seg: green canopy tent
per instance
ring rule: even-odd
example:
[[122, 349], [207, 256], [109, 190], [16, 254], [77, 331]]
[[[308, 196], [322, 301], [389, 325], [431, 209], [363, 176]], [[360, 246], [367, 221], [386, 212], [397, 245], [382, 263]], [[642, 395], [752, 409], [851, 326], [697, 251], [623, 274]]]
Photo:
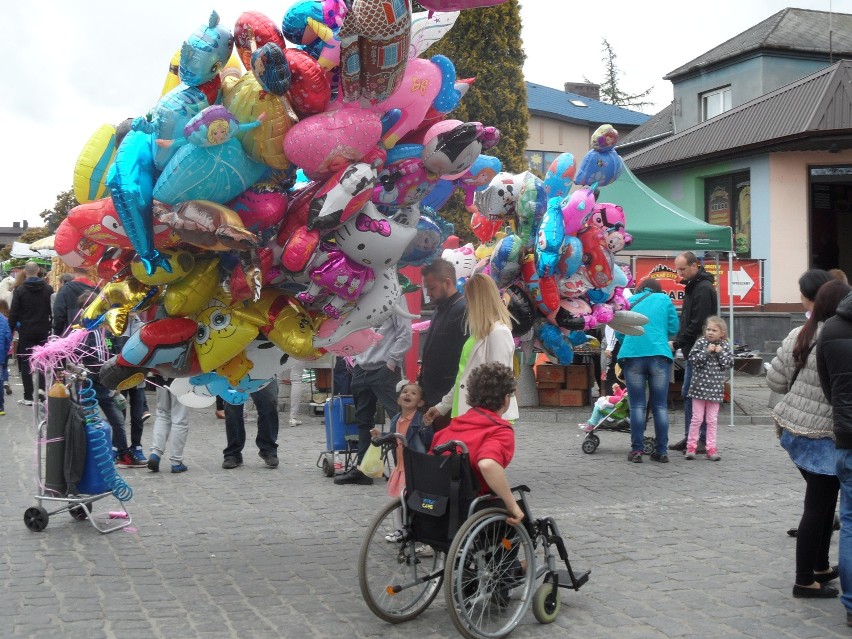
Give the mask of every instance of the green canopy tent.
[[672, 251], [722, 251], [729, 252], [733, 249], [731, 227], [712, 225], [696, 218], [662, 197], [639, 180], [626, 166], [617, 181], [605, 187], [601, 187], [599, 201], [610, 202], [621, 205], [625, 211], [628, 232], [633, 236], [633, 241], [627, 250]]
[[[625, 213], [627, 230], [634, 238], [627, 250], [682, 252], [688, 250], [695, 252], [702, 251], [727, 252], [729, 265], [728, 273], [733, 273], [733, 236], [731, 227], [710, 224], [696, 218], [662, 197], [644, 184], [625, 166], [623, 172], [615, 182], [601, 189], [599, 201], [610, 202], [623, 206]], [[729, 287], [730, 341], [734, 344], [734, 312], [732, 287]], [[734, 425], [734, 401], [730, 403], [730, 424]], [[733, 369], [730, 376], [732, 395], [734, 387]]]

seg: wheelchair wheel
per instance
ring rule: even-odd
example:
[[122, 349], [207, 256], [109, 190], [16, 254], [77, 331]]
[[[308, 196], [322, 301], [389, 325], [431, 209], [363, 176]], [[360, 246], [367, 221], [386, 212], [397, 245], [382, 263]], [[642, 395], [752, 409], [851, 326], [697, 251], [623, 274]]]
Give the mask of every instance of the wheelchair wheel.
[[535, 618], [542, 624], [548, 624], [553, 622], [557, 617], [561, 604], [558, 588], [551, 583], [544, 583], [539, 586], [534, 595], [532, 605]]
[[425, 610], [435, 598], [442, 584], [444, 556], [442, 552], [435, 551], [431, 557], [417, 555], [414, 540], [405, 538], [395, 542], [387, 542], [385, 537], [398, 530], [394, 519], [402, 516], [402, 504], [397, 500], [388, 504], [375, 516], [361, 545], [358, 565], [360, 590], [365, 601], [372, 612], [380, 618], [391, 623], [398, 623], [412, 619]]
[[445, 596], [451, 619], [461, 634], [469, 639], [497, 639], [507, 636], [519, 623], [532, 602], [536, 571], [534, 543], [523, 526], [511, 526], [506, 523], [507, 512], [500, 508], [491, 508], [476, 513], [463, 524], [454, 538], [447, 555]]

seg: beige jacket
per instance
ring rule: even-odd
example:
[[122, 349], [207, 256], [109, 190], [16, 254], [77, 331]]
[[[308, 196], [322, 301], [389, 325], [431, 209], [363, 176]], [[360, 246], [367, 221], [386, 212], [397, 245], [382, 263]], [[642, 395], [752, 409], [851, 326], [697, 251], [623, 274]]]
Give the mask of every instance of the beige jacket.
[[[466, 366], [461, 378], [457, 380], [459, 392], [458, 415], [462, 415], [471, 408], [467, 403], [467, 383], [471, 372], [481, 364], [489, 362], [498, 362], [512, 368], [515, 348], [511, 330], [502, 323], [496, 322], [490, 333], [485, 339], [477, 341], [473, 346]], [[455, 385], [443, 398], [437, 407], [442, 415], [449, 415], [453, 407]], [[515, 420], [519, 418], [519, 412], [516, 398], [513, 394], [509, 407], [502, 417], [507, 420]]]
[[[816, 439], [823, 438], [833, 438], [832, 427], [832, 409], [822, 392], [816, 366], [816, 348], [812, 349], [807, 360], [807, 364], [800, 372], [791, 389], [789, 384], [795, 372], [795, 364], [793, 360], [793, 351], [801, 326], [792, 330], [783, 341], [767, 373], [767, 382], [771, 391], [785, 395], [773, 408], [773, 415], [779, 425], [793, 434]], [[817, 331], [817, 338], [822, 329], [821, 323]]]

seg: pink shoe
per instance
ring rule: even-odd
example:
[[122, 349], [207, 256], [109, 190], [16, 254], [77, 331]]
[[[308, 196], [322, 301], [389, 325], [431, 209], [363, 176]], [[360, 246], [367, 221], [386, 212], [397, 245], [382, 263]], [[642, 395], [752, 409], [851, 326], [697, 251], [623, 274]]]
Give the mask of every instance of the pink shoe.
[[722, 459], [715, 448], [712, 449], [708, 449], [706, 455], [707, 459], [711, 461], [718, 461]]
[[690, 460], [696, 459], [695, 458], [695, 451], [696, 451], [695, 447], [688, 447], [686, 451], [685, 452], [685, 459]]
[[587, 433], [594, 431], [595, 427], [594, 425], [587, 422], [585, 423], [578, 424], [578, 428]]

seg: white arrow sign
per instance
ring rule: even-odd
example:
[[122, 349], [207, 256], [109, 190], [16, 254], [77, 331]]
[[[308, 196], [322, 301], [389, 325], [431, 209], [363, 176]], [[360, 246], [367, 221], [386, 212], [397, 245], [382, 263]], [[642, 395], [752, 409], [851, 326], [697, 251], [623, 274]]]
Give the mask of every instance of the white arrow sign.
[[740, 301], [746, 296], [753, 286], [754, 282], [745, 269], [744, 270], [741, 266], [739, 270], [731, 272], [729, 278], [729, 285], [732, 295], [739, 296]]

